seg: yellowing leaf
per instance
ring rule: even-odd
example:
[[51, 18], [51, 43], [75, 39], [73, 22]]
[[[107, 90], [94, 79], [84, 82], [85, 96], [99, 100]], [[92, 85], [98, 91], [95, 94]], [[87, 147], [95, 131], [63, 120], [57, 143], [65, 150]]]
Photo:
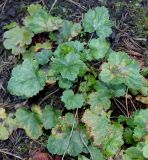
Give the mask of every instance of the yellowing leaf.
[[5, 48], [8, 49], [12, 49], [12, 53], [16, 55], [22, 53], [24, 53], [26, 49], [25, 48], [26, 46], [24, 45], [29, 45], [31, 43], [33, 35], [34, 35], [31, 31], [24, 27], [21, 27], [17, 26], [9, 30], [4, 33], [4, 43], [3, 43]]
[[29, 137], [33, 138], [31, 139], [36, 139], [40, 137], [42, 135], [42, 131], [41, 122], [38, 116], [39, 115], [33, 112], [28, 111], [26, 108], [19, 108], [16, 113], [16, 118], [19, 128], [23, 128], [25, 130]]
[[109, 157], [113, 156], [119, 151], [121, 146], [122, 146], [123, 142], [122, 137], [122, 127], [118, 124], [111, 124], [110, 120], [107, 116], [107, 114], [103, 111], [101, 111], [97, 113], [96, 111], [86, 110], [82, 118], [82, 120], [86, 125], [89, 136], [92, 137], [94, 141], [94, 145], [98, 146], [102, 146], [100, 148], [107, 157]]
[[28, 9], [30, 16], [27, 16], [24, 21], [25, 26], [29, 28], [32, 32], [36, 33], [47, 32], [53, 31], [59, 29], [62, 25], [62, 20], [58, 17], [54, 17], [48, 14], [49, 13], [40, 6], [39, 5], [35, 6], [37, 5], [31, 5]]
[[0, 109], [0, 119], [4, 119], [8, 116], [7, 115], [5, 111], [5, 109], [1, 108]]
[[148, 96], [146, 97], [142, 96], [138, 95], [140, 96], [136, 96], [136, 100], [141, 102], [145, 104], [148, 104]]

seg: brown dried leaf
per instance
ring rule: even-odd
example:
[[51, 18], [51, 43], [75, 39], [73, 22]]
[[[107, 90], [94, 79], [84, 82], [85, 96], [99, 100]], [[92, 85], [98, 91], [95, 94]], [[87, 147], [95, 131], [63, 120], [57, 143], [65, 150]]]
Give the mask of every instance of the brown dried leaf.
[[32, 155], [32, 160], [54, 160], [49, 154], [45, 152], [41, 152], [39, 148], [38, 150], [34, 151]]
[[136, 100], [141, 102], [145, 104], [148, 104], [148, 96], [145, 97], [143, 96], [138, 95], [140, 96], [136, 96]]

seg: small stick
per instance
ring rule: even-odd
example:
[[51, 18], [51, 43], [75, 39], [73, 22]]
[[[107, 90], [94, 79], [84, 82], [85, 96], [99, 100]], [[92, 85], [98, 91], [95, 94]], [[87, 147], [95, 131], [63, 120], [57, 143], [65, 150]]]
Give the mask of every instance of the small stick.
[[50, 9], [49, 13], [51, 13], [52, 10], [56, 4], [58, 0], [55, 0]]
[[21, 160], [25, 160], [24, 159], [14, 154], [8, 152], [1, 149], [0, 150], [1, 153], [9, 155]]
[[127, 89], [125, 97], [126, 101], [126, 107], [127, 115], [129, 118], [129, 114], [128, 103], [127, 98], [128, 88]]
[[82, 136], [81, 133], [79, 133], [81, 140], [86, 148], [87, 148], [87, 150], [90, 154], [90, 156], [91, 160], [93, 160], [91, 152], [89, 149]]
[[70, 142], [73, 132], [75, 124], [75, 122], [78, 112], [78, 107], [76, 110], [75, 116], [73, 122], [72, 128], [71, 131], [67, 145], [67, 146], [62, 157], [62, 160], [64, 160], [64, 158], [65, 156], [70, 143]]
[[3, 6], [1, 10], [1, 14], [2, 14], [8, 1], [9, 0], [5, 0], [3, 4]]
[[126, 111], [126, 107], [116, 98], [115, 99]]
[[135, 105], [131, 99], [130, 100], [130, 101], [133, 106], [135, 110], [136, 112], [137, 110], [137, 109]]
[[47, 99], [52, 95], [61, 89], [59, 88], [54, 91], [50, 93], [39, 102], [38, 105], [40, 105]]
[[117, 106], [125, 116], [127, 116], [118, 104], [117, 103], [115, 98], [114, 101]]
[[75, 5], [82, 9], [86, 11], [88, 9], [86, 7], [82, 6], [78, 3], [72, 0], [65, 0], [67, 1], [74, 4]]

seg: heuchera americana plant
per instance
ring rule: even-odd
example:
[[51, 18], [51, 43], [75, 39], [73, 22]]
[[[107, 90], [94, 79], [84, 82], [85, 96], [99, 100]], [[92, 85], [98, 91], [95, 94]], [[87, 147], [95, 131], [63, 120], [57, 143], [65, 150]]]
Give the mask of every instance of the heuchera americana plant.
[[[60, 155], [68, 155], [79, 158], [77, 160], [103, 160], [111, 158], [120, 153], [123, 160], [144, 160], [148, 158], [148, 131], [147, 127], [148, 117], [148, 109], [142, 109], [133, 113], [132, 117], [120, 116], [117, 121], [111, 119], [112, 99], [124, 97], [127, 89], [133, 94], [138, 94], [148, 99], [148, 82], [141, 74], [140, 66], [137, 61], [128, 56], [128, 54], [122, 51], [118, 52], [114, 51], [110, 48], [110, 44], [107, 38], [112, 32], [112, 23], [109, 17], [108, 9], [104, 7], [97, 7], [88, 11], [84, 16], [82, 23], [75, 23], [51, 15], [40, 4], [33, 4], [28, 7], [28, 14], [24, 19], [22, 27], [14, 22], [4, 34], [4, 47], [10, 50], [14, 56], [21, 55], [20, 63], [13, 68], [11, 77], [8, 83], [8, 91], [12, 94], [26, 99], [36, 95], [48, 85], [56, 83], [63, 91], [61, 101], [67, 111], [65, 114], [50, 105], [46, 105], [43, 110], [37, 105], [33, 106], [30, 110], [23, 106], [18, 109], [15, 114], [7, 113], [4, 109], [0, 109], [0, 139], [4, 140], [8, 139], [12, 132], [18, 128], [22, 128], [31, 139], [37, 139], [43, 134], [44, 130], [51, 130], [51, 134], [48, 137], [47, 148], [50, 153]], [[32, 38], [37, 34], [46, 32], [49, 37], [44, 43], [32, 43]], [[95, 38], [81, 40], [79, 36], [82, 32], [88, 34], [95, 34]], [[101, 62], [103, 64], [97, 69], [92, 66], [93, 61]], [[55, 50], [52, 49], [52, 42], [59, 44]], [[81, 110], [82, 114], [80, 117], [77, 110]], [[72, 111], [77, 111], [74, 115]]]

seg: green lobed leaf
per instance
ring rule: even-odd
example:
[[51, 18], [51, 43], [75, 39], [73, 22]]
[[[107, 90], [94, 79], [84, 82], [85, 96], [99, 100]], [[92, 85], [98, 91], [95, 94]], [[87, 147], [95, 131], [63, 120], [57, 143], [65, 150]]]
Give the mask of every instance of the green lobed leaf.
[[42, 119], [43, 125], [45, 129], [50, 129], [56, 126], [57, 122], [58, 122], [58, 118], [61, 116], [61, 112], [52, 108], [51, 106], [46, 106], [43, 110]]
[[16, 54], [24, 53], [26, 49], [25, 50], [25, 45], [29, 45], [32, 41], [32, 38], [34, 34], [29, 30], [27, 28], [23, 27], [22, 27], [17, 26], [9, 30], [4, 33], [4, 43], [3, 43], [5, 48], [7, 49], [11, 49], [13, 54], [18, 55]]
[[81, 82], [79, 87], [79, 91], [85, 93], [91, 91], [92, 88], [93, 90], [93, 88], [96, 83], [96, 77], [92, 75], [85, 75], [84, 77], [85, 81]]
[[111, 21], [109, 19], [109, 14], [107, 8], [103, 7], [96, 7], [96, 8], [92, 10], [91, 8], [84, 16], [83, 24], [85, 31], [86, 32], [87, 32], [91, 33], [96, 31], [97, 35], [101, 38], [103, 38], [108, 37], [112, 32], [112, 28], [111, 30], [112, 25]]
[[139, 63], [129, 57], [126, 53], [122, 52], [111, 52], [113, 53], [109, 55], [108, 63], [104, 63], [102, 66], [102, 70], [100, 74], [100, 77], [102, 81], [108, 83], [108, 84], [119, 85], [124, 84], [128, 86], [128, 88], [138, 89], [142, 87], [142, 77], [139, 72], [140, 72], [140, 68]]
[[44, 88], [45, 84], [46, 76], [42, 70], [40, 70], [38, 65], [36, 61], [31, 61], [27, 59], [20, 65], [17, 65], [12, 71], [12, 76], [9, 81], [8, 83], [8, 87], [7, 88], [9, 92], [13, 95], [29, 97], [31, 97], [35, 95], [41, 90]]
[[130, 144], [134, 144], [133, 135], [133, 130], [131, 128], [127, 127], [127, 129], [126, 127], [123, 133], [123, 136], [125, 143]]
[[16, 112], [16, 118], [18, 125], [19, 128], [23, 128], [26, 132], [29, 137], [33, 139], [38, 139], [42, 134], [42, 128], [41, 124], [42, 125], [40, 120], [37, 114], [33, 112], [31, 112], [25, 108], [19, 108]]
[[[59, 122], [56, 126], [56, 127], [52, 129], [52, 133], [49, 137], [47, 147], [49, 152], [53, 154], [63, 155], [66, 150], [66, 154], [68, 154], [72, 156], [78, 156], [83, 150], [85, 146], [84, 145], [81, 139], [82, 136], [85, 143], [88, 144], [88, 142], [87, 138], [85, 134], [85, 130], [83, 128], [79, 127], [79, 132], [78, 129], [77, 123], [76, 121], [73, 114], [69, 113], [68, 113], [63, 117], [59, 118]], [[71, 133], [72, 127], [73, 129], [72, 135]], [[81, 137], [80, 137], [80, 133], [81, 134]], [[70, 136], [71, 134], [71, 138]]]
[[63, 93], [62, 97], [61, 98], [62, 102], [64, 102], [65, 106], [68, 110], [72, 109], [81, 108], [82, 107], [84, 102], [84, 98], [82, 94], [73, 94], [75, 93], [71, 90], [65, 90]]
[[78, 75], [82, 73], [82, 75], [83, 73], [84, 75], [87, 70], [87, 66], [83, 63], [84, 62], [80, 60], [80, 56], [78, 54], [72, 53], [67, 54], [64, 58], [53, 58], [51, 63], [52, 69], [56, 71], [56, 72], [61, 74], [62, 78], [67, 79], [71, 81], [74, 81], [77, 77]]
[[35, 6], [37, 5], [31, 5], [28, 9], [28, 11], [30, 15], [25, 18], [24, 21], [25, 26], [29, 28], [32, 32], [36, 33], [49, 32], [56, 30], [58, 30], [62, 25], [62, 20], [58, 17], [54, 17], [48, 14], [49, 13], [40, 6], [39, 5]]
[[48, 63], [49, 61], [49, 59], [52, 55], [52, 51], [48, 50], [41, 50], [43, 51], [39, 52], [35, 55], [35, 59], [38, 63], [39, 64], [43, 65]]
[[110, 48], [110, 44], [104, 39], [98, 39], [100, 38], [96, 39], [93, 39], [89, 42], [90, 54], [92, 54], [93, 58], [95, 59], [93, 60], [97, 60], [105, 57], [107, 52], [108, 52], [109, 48]]
[[135, 127], [134, 129], [134, 133], [133, 135], [135, 140], [138, 140], [142, 138], [148, 134], [148, 131], [146, 129], [146, 124], [148, 121], [148, 109], [143, 109], [145, 110], [141, 109], [139, 112], [135, 113], [134, 118], [134, 123]]

